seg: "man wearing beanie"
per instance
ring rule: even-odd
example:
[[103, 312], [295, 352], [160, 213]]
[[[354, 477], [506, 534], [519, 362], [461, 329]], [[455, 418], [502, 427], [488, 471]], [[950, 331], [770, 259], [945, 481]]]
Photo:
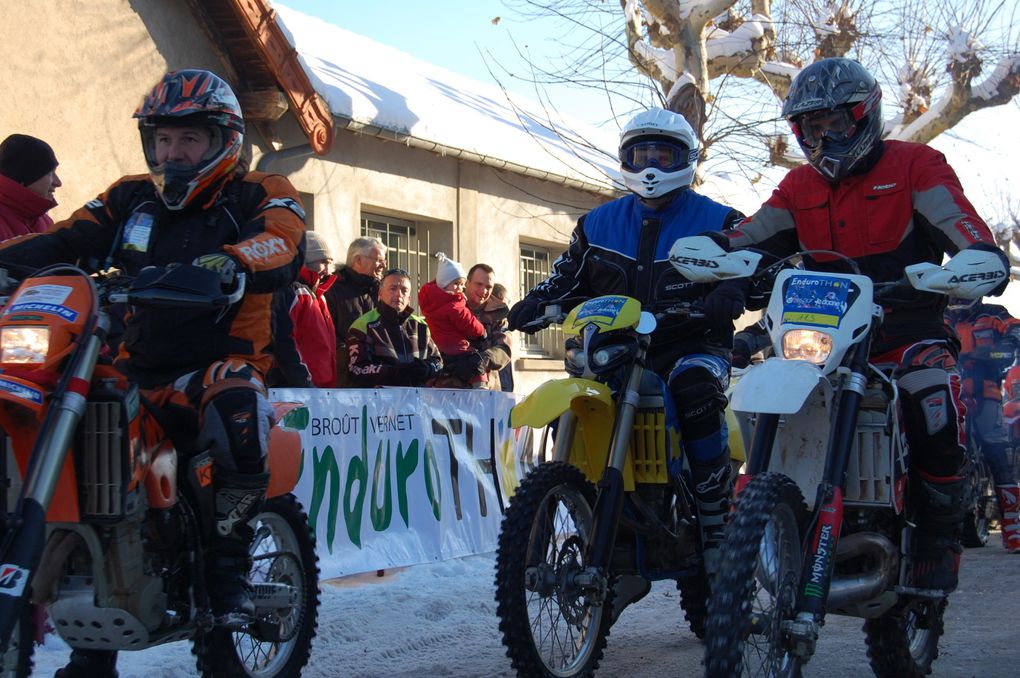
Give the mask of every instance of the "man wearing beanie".
[[6, 240], [13, 237], [46, 231], [54, 222], [46, 213], [56, 205], [53, 193], [62, 184], [56, 173], [58, 163], [51, 147], [42, 140], [24, 134], [12, 134], [0, 144], [0, 240]]
[[313, 231], [306, 231], [305, 261], [298, 274], [298, 279], [289, 287], [278, 290], [274, 298], [273, 321], [274, 325], [273, 342], [274, 365], [267, 376], [267, 383], [272, 386], [332, 388], [336, 381], [336, 341], [334, 325], [324, 294], [336, 282], [336, 275], [330, 272], [333, 259], [325, 239]]

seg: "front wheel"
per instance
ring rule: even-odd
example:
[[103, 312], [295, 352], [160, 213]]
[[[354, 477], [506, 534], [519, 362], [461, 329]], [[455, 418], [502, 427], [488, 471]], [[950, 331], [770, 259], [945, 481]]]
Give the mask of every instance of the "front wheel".
[[938, 655], [938, 642], [943, 632], [943, 620], [947, 599], [917, 599], [876, 619], [869, 619], [864, 624], [869, 659], [874, 674], [880, 678], [921, 678], [931, 672], [932, 665]]
[[193, 651], [197, 658], [198, 669], [204, 678], [287, 678], [299, 676], [309, 657], [312, 640], [316, 633], [319, 598], [318, 583], [318, 560], [315, 550], [315, 539], [301, 506], [293, 496], [289, 494], [267, 500], [263, 509], [253, 521], [255, 535], [252, 546], [252, 568], [248, 576], [256, 590], [260, 583], [283, 584], [296, 589], [296, 602], [293, 606], [261, 616], [254, 623], [239, 630], [218, 628], [195, 635]]
[[962, 545], [969, 548], [982, 547], [986, 545], [989, 538], [989, 531], [996, 514], [996, 502], [990, 470], [984, 460], [980, 450], [968, 450], [971, 457], [968, 474], [967, 492], [961, 538]]
[[796, 677], [801, 675], [801, 658], [792, 655], [783, 629], [784, 623], [793, 618], [801, 567], [801, 529], [805, 522], [806, 507], [799, 489], [788, 477], [775, 473], [766, 473], [754, 477], [739, 496], [721, 548], [720, 561], [726, 564], [715, 578], [710, 600], [706, 634], [705, 675], [714, 678], [732, 678], [739, 675]]
[[577, 468], [560, 462], [549, 462], [536, 467], [521, 483], [511, 500], [502, 522], [496, 558], [496, 597], [499, 626], [508, 655], [519, 676], [551, 678], [591, 676], [601, 660], [611, 625], [612, 577], [592, 577], [584, 561], [584, 552], [592, 536], [594, 488]]

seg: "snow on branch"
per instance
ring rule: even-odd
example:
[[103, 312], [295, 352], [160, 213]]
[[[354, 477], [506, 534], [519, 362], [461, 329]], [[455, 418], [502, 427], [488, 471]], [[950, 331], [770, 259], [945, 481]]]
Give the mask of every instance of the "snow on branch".
[[[950, 65], [953, 82], [941, 98], [926, 111], [907, 125], [891, 130], [889, 138], [926, 143], [963, 120], [969, 114], [982, 109], [1007, 103], [1020, 92], [1020, 53], [1002, 58], [987, 78], [980, 83], [972, 86], [971, 79], [981, 70], [979, 61], [976, 70], [973, 66], [957, 69]], [[958, 60], [952, 64], [961, 64]]]

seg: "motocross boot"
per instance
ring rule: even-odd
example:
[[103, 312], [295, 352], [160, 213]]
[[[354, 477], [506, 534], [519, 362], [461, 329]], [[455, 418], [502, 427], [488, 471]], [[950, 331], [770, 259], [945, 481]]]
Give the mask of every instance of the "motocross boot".
[[71, 653], [70, 660], [67, 665], [56, 671], [53, 678], [118, 678], [118, 673], [115, 668], [117, 656], [117, 651], [109, 650], [99, 650], [74, 648]]
[[957, 587], [960, 556], [962, 552], [960, 541], [962, 528], [964, 495], [966, 491], [967, 479], [961, 476], [939, 477], [923, 474], [918, 479], [916, 526], [914, 541], [913, 585], [925, 589], [938, 589], [949, 593]]
[[1001, 534], [1004, 548], [1010, 553], [1020, 553], [1020, 518], [1018, 514], [1020, 510], [1020, 487], [1016, 484], [996, 486], [996, 494], [1001, 516]]
[[249, 522], [261, 511], [269, 479], [269, 473], [241, 474], [217, 470], [215, 474], [215, 522], [214, 531], [205, 559], [207, 588], [215, 623], [220, 626], [237, 626], [250, 622], [255, 612], [252, 589], [248, 576], [252, 562], [250, 551], [254, 531]]
[[711, 577], [718, 573], [720, 561], [720, 549], [724, 536], [724, 530], [733, 489], [733, 480], [728, 452], [711, 462], [705, 463], [691, 462], [691, 475], [702, 540], [703, 551], [706, 573]]

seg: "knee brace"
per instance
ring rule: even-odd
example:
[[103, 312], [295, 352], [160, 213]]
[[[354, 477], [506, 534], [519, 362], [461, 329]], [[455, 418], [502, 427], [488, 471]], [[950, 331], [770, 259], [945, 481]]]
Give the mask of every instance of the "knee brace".
[[219, 392], [208, 399], [202, 411], [202, 424], [197, 442], [201, 449], [208, 449], [215, 464], [223, 469], [234, 473], [249, 474], [262, 473], [265, 469], [265, 459], [268, 449], [268, 439], [273, 415], [271, 406], [261, 391], [249, 388], [233, 388]]
[[727, 402], [719, 380], [712, 372], [702, 367], [688, 367], [672, 373], [669, 386], [678, 418], [684, 450], [691, 461], [706, 462], [717, 459], [726, 447], [726, 430], [723, 413]]
[[907, 436], [916, 467], [931, 475], [943, 477], [957, 474], [965, 463], [965, 451], [961, 442], [961, 430], [959, 420], [961, 412], [957, 399], [958, 393], [952, 392], [948, 372], [937, 368], [922, 368], [905, 373], [897, 379], [901, 398], [901, 406]]

